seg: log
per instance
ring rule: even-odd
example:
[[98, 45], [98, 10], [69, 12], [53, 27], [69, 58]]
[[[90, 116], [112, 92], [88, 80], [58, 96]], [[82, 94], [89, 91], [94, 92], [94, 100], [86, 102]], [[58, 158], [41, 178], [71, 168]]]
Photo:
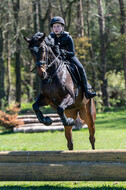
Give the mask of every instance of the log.
[[126, 150], [96, 150], [92, 151], [8, 151], [0, 152], [0, 181], [126, 181]]

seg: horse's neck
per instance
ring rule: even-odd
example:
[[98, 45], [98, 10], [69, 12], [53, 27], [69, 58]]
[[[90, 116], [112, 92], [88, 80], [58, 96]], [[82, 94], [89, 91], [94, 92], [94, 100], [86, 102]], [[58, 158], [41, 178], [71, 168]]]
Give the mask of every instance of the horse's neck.
[[57, 57], [53, 52], [51, 48], [49, 50], [48, 63], [50, 66], [51, 67], [56, 69], [59, 65], [60, 63], [60, 61], [57, 54]]

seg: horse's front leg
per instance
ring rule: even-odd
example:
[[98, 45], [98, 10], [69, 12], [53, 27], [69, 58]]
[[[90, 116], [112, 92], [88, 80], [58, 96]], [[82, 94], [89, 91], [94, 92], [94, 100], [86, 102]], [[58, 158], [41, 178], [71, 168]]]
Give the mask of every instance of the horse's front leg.
[[64, 126], [73, 126], [75, 124], [74, 119], [70, 118], [67, 118], [64, 112], [65, 109], [69, 106], [74, 103], [74, 97], [73, 99], [69, 93], [66, 97], [67, 98], [64, 98], [60, 105], [59, 105], [57, 109], [57, 113], [58, 113]]
[[42, 123], [46, 125], [47, 125], [47, 126], [52, 124], [52, 120], [47, 116], [45, 118], [39, 108], [40, 106], [44, 106], [49, 104], [46, 102], [48, 102], [46, 98], [41, 94], [40, 94], [38, 98], [37, 97], [37, 101], [33, 104], [33, 110], [34, 110], [37, 117], [40, 123]]

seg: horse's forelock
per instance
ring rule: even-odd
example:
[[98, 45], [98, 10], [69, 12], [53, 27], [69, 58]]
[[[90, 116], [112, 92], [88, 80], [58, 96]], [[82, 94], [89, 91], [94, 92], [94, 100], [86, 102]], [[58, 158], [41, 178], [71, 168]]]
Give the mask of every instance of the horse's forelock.
[[35, 45], [33, 44], [38, 41], [44, 34], [39, 32], [35, 34], [34, 34], [31, 38], [28, 48], [30, 48]]
[[39, 32], [35, 33], [32, 37], [32, 39], [38, 39], [42, 37], [43, 35], [44, 37], [44, 33]]

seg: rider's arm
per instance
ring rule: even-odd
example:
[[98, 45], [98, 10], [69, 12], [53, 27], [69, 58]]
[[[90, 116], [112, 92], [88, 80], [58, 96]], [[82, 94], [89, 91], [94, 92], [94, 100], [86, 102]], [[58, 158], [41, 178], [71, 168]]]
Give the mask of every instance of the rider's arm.
[[69, 34], [68, 39], [68, 46], [66, 52], [66, 54], [67, 58], [71, 58], [71, 57], [75, 56], [74, 43], [72, 38]]

